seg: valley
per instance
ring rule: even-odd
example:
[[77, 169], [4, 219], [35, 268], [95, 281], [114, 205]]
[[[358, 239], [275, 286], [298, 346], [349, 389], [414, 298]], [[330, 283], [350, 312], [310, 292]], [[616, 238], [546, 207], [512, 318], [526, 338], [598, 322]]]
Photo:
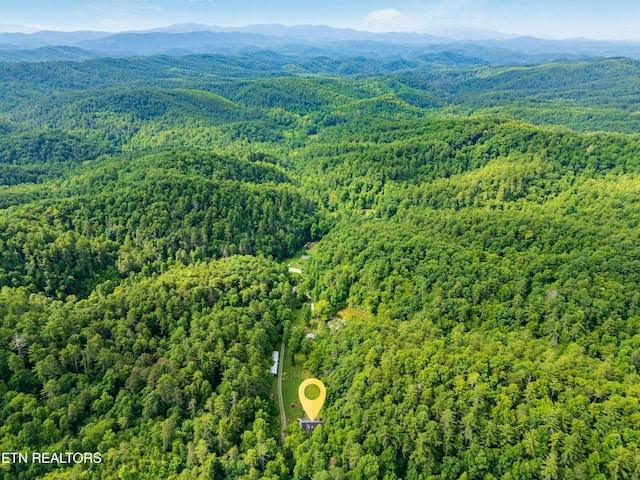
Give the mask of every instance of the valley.
[[[638, 478], [640, 464], [640, 61], [624, 58], [583, 58], [523, 65], [471, 61], [469, 56], [432, 54], [417, 59], [352, 56], [330, 57], [262, 51], [238, 53], [6, 62], [0, 64], [0, 446], [3, 452], [101, 452], [102, 463], [92, 467], [26, 463], [0, 464], [2, 479], [146, 478], [315, 479], [517, 479]], [[322, 426], [309, 436], [298, 427], [297, 385], [306, 375], [320, 378], [327, 387]], [[284, 340], [282, 401], [270, 367]], [[338, 314], [346, 321], [330, 329]], [[282, 430], [282, 403], [287, 424]]]

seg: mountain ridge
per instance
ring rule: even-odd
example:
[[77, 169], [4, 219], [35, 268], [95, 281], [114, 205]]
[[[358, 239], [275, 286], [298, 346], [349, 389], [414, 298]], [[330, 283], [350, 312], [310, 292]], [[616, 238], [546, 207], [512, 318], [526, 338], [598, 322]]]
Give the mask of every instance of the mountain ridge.
[[377, 33], [347, 28], [336, 28], [324, 25], [303, 25], [259, 24], [236, 27], [226, 27], [193, 23], [186, 23], [145, 30], [136, 30], [119, 32], [85, 31], [64, 32], [44, 30], [33, 33], [0, 33], [0, 44], [3, 49], [30, 49], [48, 46], [72, 46], [109, 55], [141, 55], [170, 53], [174, 50], [184, 53], [220, 53], [258, 47], [287, 47], [303, 45], [317, 47], [343, 45], [347, 42], [377, 42], [398, 47], [422, 48], [449, 45], [469, 45], [512, 50], [522, 54], [575, 54], [593, 56], [626, 56], [640, 59], [640, 42], [628, 41], [606, 41], [581, 38], [565, 39], [547, 39], [528, 36], [511, 36], [498, 32], [484, 31], [479, 34], [455, 34], [450, 37], [423, 33], [391, 32]]

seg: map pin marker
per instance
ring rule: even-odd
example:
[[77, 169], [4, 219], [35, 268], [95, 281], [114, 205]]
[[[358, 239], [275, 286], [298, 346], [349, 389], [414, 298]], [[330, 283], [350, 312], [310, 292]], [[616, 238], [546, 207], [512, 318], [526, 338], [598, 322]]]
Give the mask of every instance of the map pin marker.
[[[326, 398], [326, 389], [324, 385], [320, 380], [313, 378], [309, 378], [302, 382], [299, 387], [298, 394], [300, 402], [307, 416], [310, 420], [314, 420], [317, 418]], [[305, 394], [305, 389], [311, 385], [315, 385], [319, 388], [320, 392], [319, 396], [315, 399], [309, 399]]]

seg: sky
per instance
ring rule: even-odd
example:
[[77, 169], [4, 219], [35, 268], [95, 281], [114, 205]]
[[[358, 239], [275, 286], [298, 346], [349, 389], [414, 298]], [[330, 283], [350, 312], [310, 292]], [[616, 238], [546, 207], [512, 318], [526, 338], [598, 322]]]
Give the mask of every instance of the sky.
[[224, 26], [276, 23], [285, 25], [312, 24], [379, 32], [396, 31], [443, 34], [452, 29], [486, 29], [510, 34], [529, 35], [545, 38], [640, 39], [640, 0], [418, 0], [218, 0], [20, 0], [0, 7], [0, 30], [7, 31], [48, 29], [53, 30], [92, 30], [111, 31], [140, 30], [190, 22]]

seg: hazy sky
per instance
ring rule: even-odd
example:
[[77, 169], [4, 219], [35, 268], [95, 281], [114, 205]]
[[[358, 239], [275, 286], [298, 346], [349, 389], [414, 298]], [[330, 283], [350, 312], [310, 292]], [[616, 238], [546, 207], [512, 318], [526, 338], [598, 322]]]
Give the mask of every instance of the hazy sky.
[[497, 30], [505, 33], [528, 34], [544, 37], [567, 38], [580, 36], [602, 39], [640, 39], [640, 0], [404, 0], [394, 1], [372, 0], [103, 0], [19, 0], [0, 8], [0, 27], [6, 31], [21, 25], [39, 29], [73, 30], [84, 29], [115, 31], [151, 28], [186, 22], [206, 23], [211, 25], [238, 26], [257, 23], [306, 24], [323, 24], [374, 31], [410, 31], [440, 34], [445, 27], [454, 27]]

